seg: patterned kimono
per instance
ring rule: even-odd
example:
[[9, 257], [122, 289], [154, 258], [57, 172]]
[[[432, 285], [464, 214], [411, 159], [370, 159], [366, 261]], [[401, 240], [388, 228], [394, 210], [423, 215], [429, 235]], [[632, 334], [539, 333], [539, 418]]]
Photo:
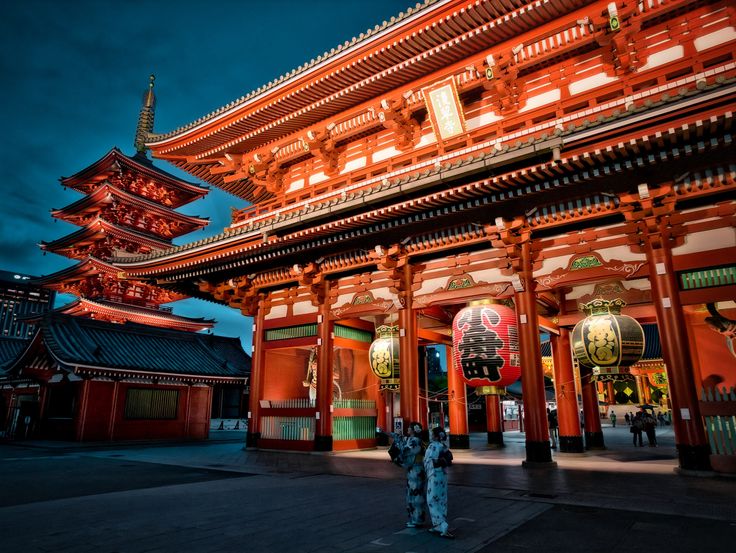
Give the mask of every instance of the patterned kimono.
[[447, 480], [446, 469], [443, 467], [434, 467], [434, 461], [438, 459], [441, 451], [448, 449], [445, 443], [438, 441], [432, 441], [425, 452], [424, 465], [427, 477], [427, 503], [433, 527], [433, 530], [442, 534], [448, 532], [448, 524], [446, 520], [447, 514]]
[[420, 526], [424, 523], [426, 508], [426, 477], [421, 455], [422, 449], [421, 439], [415, 436], [404, 437], [393, 434], [392, 435], [402, 449], [402, 465], [407, 471], [406, 505], [409, 518], [407, 526]]

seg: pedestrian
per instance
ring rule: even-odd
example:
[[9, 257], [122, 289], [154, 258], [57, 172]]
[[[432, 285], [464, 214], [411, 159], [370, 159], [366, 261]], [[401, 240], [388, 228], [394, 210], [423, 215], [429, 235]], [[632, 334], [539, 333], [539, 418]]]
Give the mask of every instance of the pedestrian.
[[637, 413], [634, 417], [631, 424], [630, 431], [633, 435], [633, 442], [634, 446], [643, 446], [642, 432], [644, 427], [642, 418], [641, 413]]
[[611, 411], [610, 416], [611, 423], [613, 428], [617, 427], [616, 426], [616, 422], [617, 418], [615, 411]]
[[657, 417], [658, 426], [665, 426], [666, 422], [665, 423], [665, 418], [662, 412], [660, 412], [662, 411], [658, 412]]
[[629, 413], [627, 413], [629, 412], [625, 413], [625, 421], [628, 427], [631, 423], [631, 419]]
[[421, 424], [417, 422], [411, 422], [408, 427], [406, 437], [394, 433], [390, 436], [398, 443], [401, 450], [400, 459], [400, 464], [407, 472], [406, 503], [408, 519], [405, 527], [412, 528], [421, 527], [425, 522], [426, 502], [426, 474], [423, 461], [425, 448], [421, 438], [422, 428]]
[[549, 432], [552, 449], [557, 449], [558, 431], [559, 426], [558, 421], [557, 414], [557, 410], [550, 410], [549, 408], [547, 409]]
[[438, 427], [432, 428], [431, 440], [424, 457], [424, 466], [427, 476], [427, 504], [431, 519], [432, 526], [430, 532], [449, 539], [453, 539], [454, 535], [450, 533], [447, 521], [447, 479], [446, 468], [451, 459], [446, 441], [447, 437], [445, 431]]
[[648, 442], [649, 447], [657, 447], [656, 432], [656, 421], [651, 413], [646, 413], [643, 418], [643, 422], [644, 430], [647, 436]]

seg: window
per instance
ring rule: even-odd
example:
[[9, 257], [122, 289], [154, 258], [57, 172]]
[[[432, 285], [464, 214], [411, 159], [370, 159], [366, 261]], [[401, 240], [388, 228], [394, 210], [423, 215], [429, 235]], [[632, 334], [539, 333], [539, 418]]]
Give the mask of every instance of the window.
[[144, 389], [132, 388], [127, 390], [125, 408], [125, 419], [177, 419], [179, 390], [157, 389]]

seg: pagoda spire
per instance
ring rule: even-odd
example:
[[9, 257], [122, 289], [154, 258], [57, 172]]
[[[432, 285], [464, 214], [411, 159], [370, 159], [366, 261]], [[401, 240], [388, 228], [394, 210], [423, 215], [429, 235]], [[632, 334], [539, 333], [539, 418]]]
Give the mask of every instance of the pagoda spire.
[[149, 134], [153, 132], [156, 99], [153, 91], [155, 78], [155, 74], [150, 76], [148, 89], [144, 93], [138, 122], [135, 137], [134, 146], [136, 150], [136, 156], [146, 157], [146, 149], [145, 142]]

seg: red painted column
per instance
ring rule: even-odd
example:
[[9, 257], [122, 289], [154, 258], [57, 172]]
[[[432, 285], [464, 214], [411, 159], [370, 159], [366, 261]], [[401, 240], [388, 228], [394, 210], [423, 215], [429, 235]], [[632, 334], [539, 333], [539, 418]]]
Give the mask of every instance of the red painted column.
[[76, 437], [77, 441], [83, 441], [84, 437], [87, 413], [88, 400], [89, 394], [89, 389], [91, 385], [91, 380], [88, 377], [81, 382], [81, 389], [79, 393], [81, 396], [81, 400], [79, 412], [79, 417], [77, 423]]
[[610, 406], [615, 405], [615, 396], [614, 385], [612, 381], [608, 381], [606, 384], [607, 401]]
[[377, 440], [377, 445], [388, 445], [388, 438], [385, 433], [390, 432], [392, 430], [389, 425], [387, 413], [388, 409], [386, 398], [387, 391], [383, 390], [379, 390], [376, 396], [376, 411], [377, 417], [376, 422], [376, 426], [382, 430], [385, 434], [377, 434], [376, 438]]
[[248, 429], [246, 435], [246, 448], [256, 448], [261, 434], [260, 403], [263, 398], [263, 385], [265, 369], [265, 351], [263, 345], [265, 332], [264, 327], [266, 311], [264, 298], [262, 296], [258, 303], [258, 308], [254, 319], [252, 340], [253, 346], [251, 369], [248, 421]]
[[113, 394], [111, 406], [111, 413], [108, 430], [108, 438], [110, 441], [114, 440], [114, 434], [117, 415], [119, 390], [119, 381], [115, 379], [113, 390]]
[[[655, 249], [650, 243], [646, 249], [652, 288], [652, 300], [655, 306], [659, 331], [661, 338], [662, 352], [665, 363], [671, 396], [673, 426], [680, 468], [687, 470], [711, 470], [709, 456], [710, 450], [700, 412], [691, 355], [684, 316], [670, 246], [667, 238], [663, 236], [661, 246]], [[642, 377], [642, 388], [648, 387], [645, 377]]]
[[560, 328], [560, 335], [551, 334], [551, 342], [553, 357], [553, 366], [557, 408], [559, 440], [559, 451], [563, 453], [580, 453], [584, 451], [576, 393], [574, 372], [570, 342], [570, 331], [566, 328]]
[[465, 383], [460, 376], [454, 364], [453, 349], [449, 346], [445, 346], [446, 361], [448, 374], [448, 399], [449, 415], [450, 437], [450, 447], [458, 449], [470, 449], [469, 441], [467, 407], [467, 400], [466, 387]]
[[329, 281], [324, 282], [324, 297], [318, 317], [318, 342], [317, 365], [317, 391], [316, 404], [317, 410], [316, 416], [315, 451], [332, 451], [333, 447], [332, 424], [333, 396], [333, 323], [330, 318], [329, 297]]
[[487, 425], [487, 442], [489, 446], [500, 448], [505, 446], [503, 439], [503, 429], [501, 412], [500, 395], [490, 394], [485, 396], [486, 421]]
[[539, 332], [536, 303], [535, 284], [532, 274], [531, 241], [525, 240], [520, 244], [521, 256], [521, 270], [517, 273], [523, 286], [523, 291], [516, 291], [515, 298], [519, 336], [521, 370], [523, 386], [524, 423], [526, 435], [526, 460], [523, 464], [536, 463], [551, 463], [552, 459], [548, 431], [548, 424]]
[[597, 382], [592, 379], [592, 370], [581, 367], [580, 369], [582, 388], [581, 392], [583, 401], [583, 413], [585, 429], [585, 444], [587, 449], [605, 449], [605, 445], [603, 436], [598, 404], [598, 399]]
[[404, 304], [398, 314], [400, 355], [400, 404], [401, 416], [404, 422], [404, 428], [408, 428], [410, 421], [417, 421], [427, 428], [426, 412], [421, 414], [419, 397], [418, 358], [418, 340], [416, 314], [413, 310], [412, 301], [412, 274], [411, 267], [408, 263], [404, 265], [402, 280]]

